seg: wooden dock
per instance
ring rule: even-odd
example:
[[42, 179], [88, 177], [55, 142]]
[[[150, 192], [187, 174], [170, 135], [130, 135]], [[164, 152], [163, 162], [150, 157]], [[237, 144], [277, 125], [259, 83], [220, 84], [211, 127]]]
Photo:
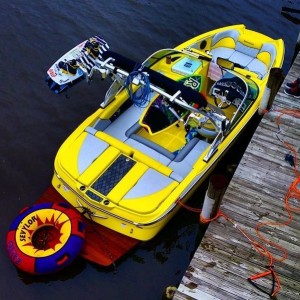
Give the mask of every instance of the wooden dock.
[[[259, 242], [255, 229], [259, 222], [278, 222], [283, 223], [288, 220], [288, 213], [285, 207], [285, 196], [292, 182], [296, 183], [295, 187], [299, 194], [297, 200], [291, 196], [290, 205], [297, 208], [299, 212], [291, 212], [293, 219], [289, 225], [262, 226], [259, 231], [268, 239], [278, 244], [287, 251], [288, 257], [281, 262], [274, 261], [274, 270], [280, 279], [281, 287], [275, 299], [300, 299], [300, 173], [295, 174], [293, 167], [285, 159], [287, 153], [295, 157], [282, 141], [288, 142], [300, 156], [300, 118], [287, 114], [281, 115], [279, 129], [275, 119], [280, 115], [279, 110], [294, 110], [300, 112], [300, 100], [283, 93], [285, 83], [294, 81], [300, 74], [300, 54], [298, 54], [276, 97], [271, 111], [264, 116], [253, 137], [232, 179], [223, 199], [220, 210], [235, 222], [236, 226], [221, 217], [210, 224], [173, 298], [174, 300], [194, 299], [271, 299], [265, 292], [269, 293], [272, 289], [273, 280], [271, 274], [254, 281], [261, 290], [253, 286], [248, 280], [250, 276], [267, 271], [265, 266], [269, 264], [268, 259], [257, 252], [248, 240], [237, 228], [241, 228]], [[268, 250], [278, 257], [284, 254], [267, 244], [263, 243]]]

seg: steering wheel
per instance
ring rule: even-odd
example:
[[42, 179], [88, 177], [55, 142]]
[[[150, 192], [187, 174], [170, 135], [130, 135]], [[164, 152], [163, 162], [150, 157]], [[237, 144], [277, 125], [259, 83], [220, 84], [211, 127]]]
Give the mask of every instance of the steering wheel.
[[225, 109], [229, 107], [231, 105], [231, 101], [227, 99], [227, 96], [229, 91], [226, 90], [223, 94], [214, 93], [214, 101], [216, 106], [221, 109]]

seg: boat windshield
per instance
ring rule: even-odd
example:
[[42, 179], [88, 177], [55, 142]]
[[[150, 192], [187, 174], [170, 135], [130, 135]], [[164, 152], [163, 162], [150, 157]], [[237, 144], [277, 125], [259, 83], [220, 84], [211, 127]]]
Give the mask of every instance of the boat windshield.
[[217, 150], [219, 144], [224, 137], [224, 130], [227, 134], [235, 127], [252, 105], [257, 98], [258, 97], [259, 89], [256, 83], [249, 78], [247, 78], [236, 72], [232, 70], [223, 69], [222, 76], [219, 80], [215, 82], [211, 89], [211, 95], [214, 96], [216, 106], [220, 109], [223, 110], [227, 109], [232, 110], [232, 117], [227, 119], [229, 122], [227, 124], [219, 133], [216, 137], [211, 146], [204, 160], [207, 161], [210, 159]]
[[164, 58], [173, 54], [180, 53], [182, 53], [178, 51], [173, 49], [162, 49], [155, 52], [148, 57], [143, 63], [143, 66], [150, 68], [153, 65], [159, 61], [163, 58]]
[[257, 84], [249, 78], [243, 76], [233, 71], [223, 69], [223, 77], [214, 83], [211, 93], [216, 98], [216, 104], [219, 108], [224, 109], [230, 106], [234, 108], [235, 106], [235, 111], [232, 119], [231, 120], [231, 125], [235, 124], [240, 118], [251, 106], [256, 99], [258, 95], [259, 90]]
[[239, 78], [241, 83], [243, 80], [244, 86], [244, 88], [242, 88], [244, 93], [244, 97], [235, 99], [232, 104], [237, 107], [237, 110], [232, 120], [231, 121], [231, 126], [232, 126], [238, 122], [241, 118], [250, 108], [254, 102], [257, 98], [259, 93], [259, 89], [256, 83], [252, 80], [251, 79], [244, 76], [238, 75], [236, 73], [228, 71], [228, 75], [226, 76], [229, 76], [233, 78]]

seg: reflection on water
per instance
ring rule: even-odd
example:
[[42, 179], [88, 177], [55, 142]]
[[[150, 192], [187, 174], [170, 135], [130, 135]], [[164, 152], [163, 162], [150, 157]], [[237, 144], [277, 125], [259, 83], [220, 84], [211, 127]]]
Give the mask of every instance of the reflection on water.
[[86, 267], [87, 262], [83, 259], [80, 257], [78, 257], [71, 266], [69, 266], [64, 269], [60, 272], [56, 274], [52, 274], [41, 276], [29, 274], [17, 269], [16, 270], [17, 274], [22, 281], [27, 285], [30, 285], [38, 283], [44, 283], [42, 284], [58, 281], [64, 282], [73, 278], [84, 271]]
[[[59, 1], [32, 1], [15, 0], [0, 2], [0, 33], [2, 40], [0, 52], [2, 70], [0, 83], [1, 101], [0, 119], [1, 133], [0, 159], [1, 169], [0, 176], [2, 209], [0, 210], [2, 223], [1, 230], [1, 240], [5, 240], [6, 231], [19, 210], [23, 207], [34, 202], [50, 184], [55, 154], [66, 137], [90, 114], [97, 109], [105, 91], [101, 80], [95, 80], [89, 85], [82, 83], [70, 91], [67, 98], [63, 95], [57, 96], [49, 91], [44, 81], [46, 71], [55, 60], [81, 41], [96, 34], [100, 34], [107, 40], [113, 50], [140, 61], [156, 50], [174, 46], [191, 37], [211, 29], [233, 24], [244, 23], [253, 30], [261, 31], [275, 38], [283, 37], [286, 44], [286, 59], [283, 71], [287, 72], [299, 31], [297, 26], [281, 15], [281, 7], [295, 4], [297, 1], [248, 1], [227, 0], [192, 1], [176, 0], [149, 1], [145, 0], [103, 1], [90, 0], [80, 1], [63, 0]], [[157, 237], [148, 243], [143, 244], [121, 260], [118, 264], [116, 270], [98, 267], [79, 258], [74, 264], [60, 273], [39, 278], [17, 271], [8, 259], [4, 246], [1, 249], [0, 299], [27, 299], [31, 298], [52, 299], [160, 299], [165, 287], [179, 283], [199, 242], [204, 231], [199, 225], [199, 215], [182, 209], [178, 214]], [[197, 193], [188, 204], [194, 207], [201, 207], [205, 189]], [[244, 146], [247, 142], [241, 141], [239, 145]], [[227, 164], [236, 163], [227, 160]], [[227, 159], [235, 157], [234, 153]]]

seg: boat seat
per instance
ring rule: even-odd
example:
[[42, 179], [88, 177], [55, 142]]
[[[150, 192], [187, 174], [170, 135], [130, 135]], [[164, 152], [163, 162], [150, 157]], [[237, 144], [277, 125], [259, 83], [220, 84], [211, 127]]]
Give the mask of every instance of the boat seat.
[[125, 143], [130, 146], [149, 156], [154, 159], [166, 166], [174, 159], [175, 155], [164, 148], [155, 143], [148, 140], [136, 134], [132, 134], [131, 137], [126, 140]]
[[163, 147], [141, 136], [137, 134], [133, 134], [132, 133], [131, 138], [139, 142], [156, 151], [167, 157], [171, 160], [172, 160], [176, 157], [175, 156], [174, 154]]
[[240, 34], [239, 31], [235, 30], [229, 30], [221, 32], [220, 32], [216, 34], [215, 35], [212, 39], [211, 47], [211, 51], [214, 62], [216, 62], [217, 58], [217, 57], [221, 57], [227, 59], [232, 55], [235, 50], [236, 44], [237, 41]]
[[108, 126], [105, 128], [104, 132], [116, 138], [121, 141], [125, 141], [128, 137], [126, 134], [127, 130], [128, 127], [134, 125], [139, 120], [140, 116], [145, 108], [141, 108], [136, 106], [137, 105], [132, 105], [125, 111], [115, 120]]
[[177, 181], [182, 181], [193, 168], [194, 165], [197, 160], [201, 155], [210, 145], [210, 144], [203, 140], [198, 140], [193, 146], [185, 156], [183, 160], [177, 161], [175, 160], [171, 161], [168, 167], [172, 169], [173, 171], [170, 176], [172, 178]]
[[131, 135], [136, 133], [142, 128], [140, 124], [139, 125], [139, 121], [138, 121], [130, 127], [125, 133], [125, 134], [129, 139]]
[[200, 140], [196, 137], [194, 137], [182, 148], [176, 156], [174, 160], [174, 162], [179, 162], [183, 160], [192, 150], [199, 141]]
[[98, 119], [96, 123], [94, 124], [93, 128], [98, 131], [102, 131], [106, 129], [111, 123], [112, 122], [108, 119]]
[[264, 43], [258, 54], [256, 56], [246, 67], [249, 70], [256, 73], [260, 79], [264, 78], [273, 65], [276, 55], [276, 49], [274, 45], [270, 43]]
[[[156, 159], [160, 156], [159, 154], [163, 155], [169, 159], [168, 161], [163, 161], [168, 164], [170, 161], [174, 159], [175, 155], [161, 146], [137, 134], [138, 131], [142, 128], [138, 121], [129, 128], [125, 133], [125, 134], [128, 138], [125, 142], [135, 148], [137, 148], [141, 151]], [[159, 161], [162, 162], [160, 157]]]
[[125, 134], [128, 138], [132, 138], [150, 147], [166, 156], [175, 161], [178, 162], [184, 159], [184, 158], [189, 152], [195, 146], [199, 140], [199, 139], [195, 137], [188, 142], [179, 152], [176, 156], [174, 154], [163, 147], [137, 134], [136, 133], [142, 128], [138, 121], [136, 123], [127, 130]]
[[254, 40], [249, 40], [249, 37], [245, 37], [236, 30], [229, 30], [223, 32], [217, 33], [213, 38], [211, 47], [212, 61], [216, 62], [218, 57], [224, 58], [229, 60], [241, 66], [240, 67], [255, 73], [259, 79], [263, 79], [266, 75], [272, 66], [274, 62], [276, 55], [276, 50], [275, 46], [271, 43], [266, 43], [262, 44], [260, 41]]
[[236, 44], [235, 51], [230, 55], [229, 60], [233, 62], [237, 63], [244, 67], [248, 65], [257, 55], [259, 53], [259, 49], [255, 48], [253, 48], [238, 41]]
[[175, 158], [175, 154], [161, 146], [137, 134], [136, 133], [142, 128], [138, 121], [125, 132], [125, 135], [129, 138], [124, 142], [137, 149], [155, 159], [166, 165], [172, 160]]
[[[229, 60], [235, 63], [237, 63], [242, 66], [240, 67], [245, 67], [256, 57], [260, 50], [261, 46], [261, 44], [248, 42], [242, 39], [240, 40], [235, 40], [234, 48], [232, 43], [224, 42], [220, 41], [217, 45], [217, 48], [216, 46], [212, 48], [211, 52], [212, 52], [213, 61], [216, 62], [218, 57], [224, 58]], [[222, 47], [218, 46], [219, 44], [223, 45]]]

